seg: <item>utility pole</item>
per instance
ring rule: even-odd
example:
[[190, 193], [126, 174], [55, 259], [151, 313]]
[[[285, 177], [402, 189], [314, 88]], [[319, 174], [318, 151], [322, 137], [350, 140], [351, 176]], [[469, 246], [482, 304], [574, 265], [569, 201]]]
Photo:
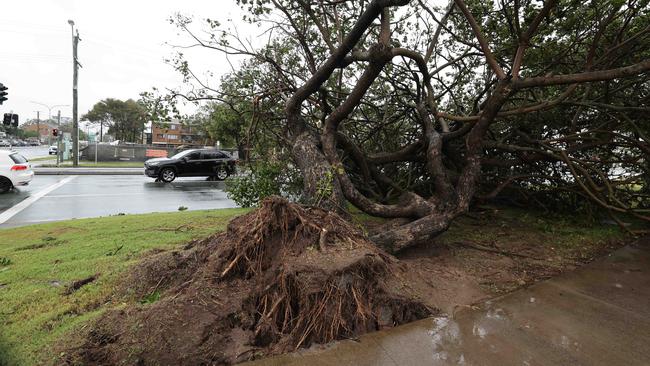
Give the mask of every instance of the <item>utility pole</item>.
[[37, 138], [40, 145], [41, 140], [40, 127], [40, 111], [36, 111], [37, 115], [36, 124], [37, 122]]
[[78, 108], [78, 68], [79, 64], [77, 54], [77, 50], [79, 39], [79, 32], [77, 30], [75, 35], [74, 21], [70, 20], [67, 22], [71, 25], [73, 40], [73, 129], [72, 133], [73, 151], [73, 166], [78, 168], [79, 160], [79, 153]]
[[61, 111], [59, 110], [57, 114], [57, 124], [58, 128], [57, 145], [57, 163], [56, 161], [57, 168], [62, 160], [62, 158], [61, 140], [63, 134], [61, 130]]

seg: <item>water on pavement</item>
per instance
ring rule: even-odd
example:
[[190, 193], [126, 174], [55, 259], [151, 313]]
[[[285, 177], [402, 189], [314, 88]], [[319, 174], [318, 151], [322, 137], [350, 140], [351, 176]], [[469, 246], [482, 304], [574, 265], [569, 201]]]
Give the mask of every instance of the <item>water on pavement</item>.
[[318, 366], [323, 365], [451, 365], [471, 366], [594, 365], [600, 366], [621, 365], [650, 366], [650, 236], [601, 259], [575, 271], [471, 308], [466, 307], [446, 317], [429, 318], [385, 331], [368, 334], [355, 341], [343, 341], [330, 345], [265, 359], [250, 364], [259, 366], [282, 365]]
[[[48, 193], [14, 215], [5, 222], [0, 224], [0, 228], [71, 219], [114, 215], [122, 213], [128, 214], [177, 211], [180, 206], [193, 210], [237, 207], [233, 201], [227, 198], [223, 182], [209, 182], [202, 178], [180, 178], [170, 184], [158, 183], [144, 176], [124, 176], [112, 175], [82, 176], [80, 175]], [[0, 216], [5, 212], [14, 213], [16, 204], [71, 176], [50, 176], [36, 175], [29, 186], [21, 187], [0, 196]]]
[[[0, 149], [7, 150], [12, 150], [17, 152], [24, 156], [28, 159], [31, 159], [39, 157], [48, 156], [49, 146], [39, 146], [37, 147], [12, 147], [11, 149], [7, 147], [0, 147]], [[53, 158], [57, 158], [53, 155], [52, 156]]]

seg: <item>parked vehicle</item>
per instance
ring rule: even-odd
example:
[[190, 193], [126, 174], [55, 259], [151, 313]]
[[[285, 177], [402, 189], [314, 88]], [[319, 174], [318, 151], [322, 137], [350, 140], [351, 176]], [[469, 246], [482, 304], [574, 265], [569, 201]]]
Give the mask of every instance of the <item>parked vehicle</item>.
[[48, 155], [56, 155], [58, 151], [58, 149], [56, 145], [51, 145], [53, 146], [50, 146], [48, 151]]
[[171, 182], [178, 177], [193, 177], [202, 176], [217, 180], [224, 180], [230, 175], [235, 173], [237, 161], [226, 152], [214, 149], [194, 149], [181, 152], [169, 158], [156, 158], [145, 161], [145, 175], [166, 182]]
[[10, 150], [0, 150], [0, 193], [5, 193], [17, 186], [26, 185], [32, 180], [34, 174], [28, 161], [25, 157], [20, 154]]
[[25, 140], [29, 147], [30, 146], [39, 146], [41, 145], [37, 138], [35, 137], [30, 137]]
[[11, 145], [9, 141], [7, 140], [0, 140], [0, 147], [11, 147]]

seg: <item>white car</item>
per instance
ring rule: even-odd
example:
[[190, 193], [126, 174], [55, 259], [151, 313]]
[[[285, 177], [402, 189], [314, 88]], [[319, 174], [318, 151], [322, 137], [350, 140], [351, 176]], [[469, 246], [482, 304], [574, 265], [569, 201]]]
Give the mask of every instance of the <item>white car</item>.
[[27, 159], [23, 156], [14, 151], [8, 150], [0, 150], [0, 193], [5, 193], [17, 186], [26, 185], [32, 180], [34, 174]]
[[56, 155], [58, 150], [57, 146], [55, 145], [53, 145], [49, 147], [48, 155]]

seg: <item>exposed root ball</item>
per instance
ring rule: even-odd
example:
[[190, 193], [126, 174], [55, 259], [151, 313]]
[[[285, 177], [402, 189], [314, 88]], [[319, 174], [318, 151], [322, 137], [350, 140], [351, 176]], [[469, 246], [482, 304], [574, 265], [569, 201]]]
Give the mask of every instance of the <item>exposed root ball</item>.
[[396, 260], [367, 241], [361, 232], [335, 214], [315, 208], [302, 207], [274, 197], [264, 201], [260, 209], [232, 220], [226, 232], [189, 245], [181, 252], [158, 254], [135, 271], [127, 288], [140, 297], [157, 290], [161, 295], [159, 301], [109, 312], [102, 317], [87, 334], [83, 346], [71, 355], [70, 362], [79, 361], [90, 364], [131, 364], [148, 365], [171, 364], [230, 364], [269, 354], [281, 353], [310, 345], [350, 337], [428, 316], [433, 311], [414, 299], [401, 280], [401, 269]]

